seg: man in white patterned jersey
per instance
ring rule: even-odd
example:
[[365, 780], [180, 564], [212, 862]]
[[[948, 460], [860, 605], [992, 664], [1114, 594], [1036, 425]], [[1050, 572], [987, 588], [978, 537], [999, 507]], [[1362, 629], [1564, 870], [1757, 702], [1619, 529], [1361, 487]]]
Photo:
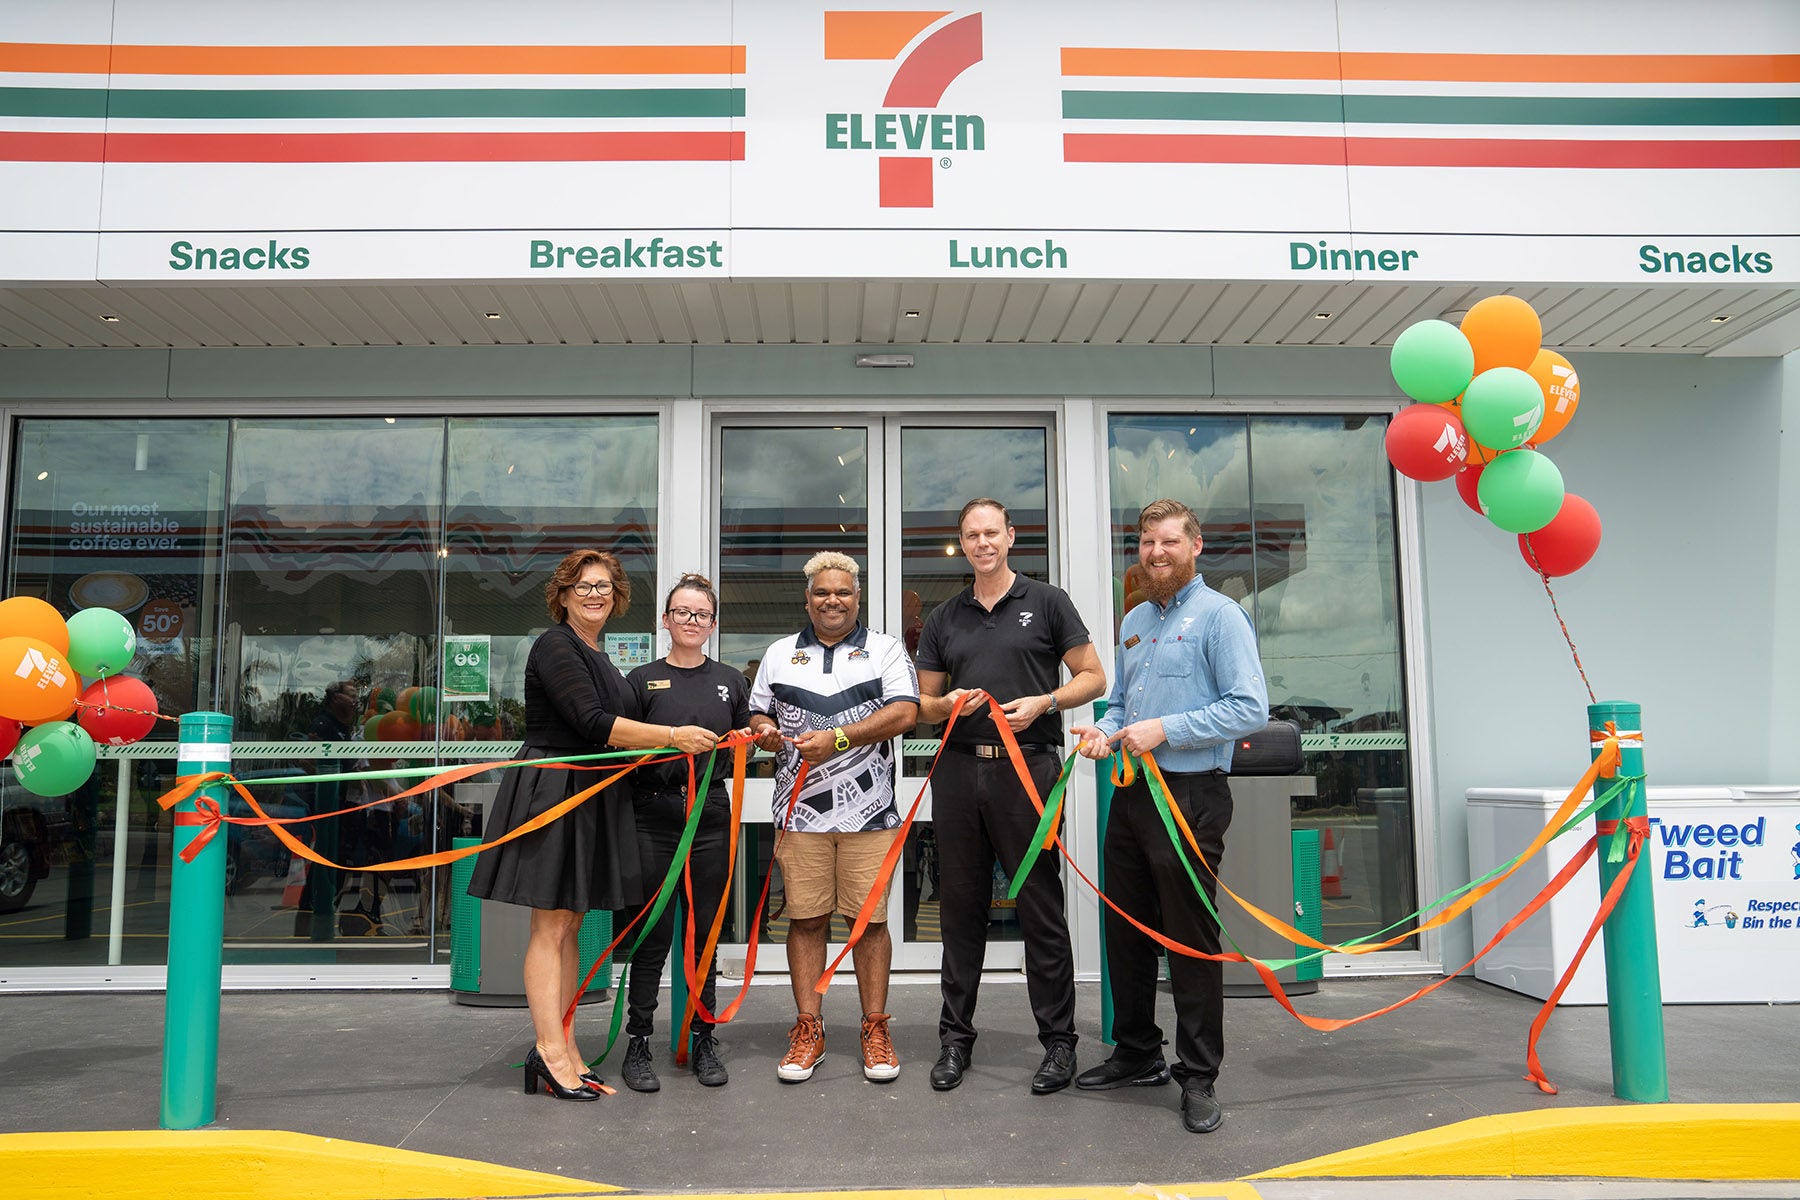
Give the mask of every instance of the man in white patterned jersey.
[[[751, 726], [762, 748], [779, 753], [774, 808], [777, 827], [787, 830], [778, 847], [789, 926], [785, 947], [798, 1015], [777, 1074], [783, 1082], [804, 1082], [825, 1052], [821, 997], [813, 990], [824, 971], [829, 928], [834, 910], [852, 920], [868, 897], [900, 823], [894, 799], [896, 760], [891, 740], [917, 724], [918, 680], [902, 641], [859, 624], [859, 566], [845, 554], [826, 552], [814, 555], [804, 567], [808, 627], [768, 647], [750, 695]], [[861, 1035], [864, 1077], [886, 1083], [900, 1073], [885, 1012], [891, 949], [884, 894], [852, 956], [863, 1013]], [[803, 761], [808, 769], [798, 797], [793, 789]]]

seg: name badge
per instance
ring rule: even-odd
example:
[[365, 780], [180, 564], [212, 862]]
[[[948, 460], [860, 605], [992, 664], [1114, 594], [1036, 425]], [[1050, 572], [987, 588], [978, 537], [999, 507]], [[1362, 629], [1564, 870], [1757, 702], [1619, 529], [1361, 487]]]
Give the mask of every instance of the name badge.
[[1124, 643], [1124, 649], [1130, 649], [1137, 645], [1141, 640], [1139, 636], [1134, 635]]
[[647, 691], [667, 690], [671, 688], [672, 684], [672, 680], [668, 679], [651, 679], [646, 681], [645, 687]]

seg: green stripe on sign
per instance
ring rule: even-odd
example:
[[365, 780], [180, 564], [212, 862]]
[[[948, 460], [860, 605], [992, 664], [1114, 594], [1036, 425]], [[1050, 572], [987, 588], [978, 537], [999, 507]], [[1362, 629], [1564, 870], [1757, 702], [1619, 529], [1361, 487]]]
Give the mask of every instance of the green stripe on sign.
[[8, 88], [0, 88], [0, 116], [102, 118], [106, 116], [107, 91], [99, 88]]
[[1410, 96], [1273, 93], [1064, 90], [1064, 119], [1277, 122], [1388, 124], [1779, 127], [1800, 124], [1800, 97], [1602, 97]]
[[1063, 117], [1069, 119], [1265, 121], [1338, 123], [1345, 118], [1340, 96], [1333, 94], [1275, 94], [1263, 93], [1065, 90], [1063, 94]]
[[286, 120], [307, 119], [739, 117], [745, 113], [743, 88], [632, 88], [628, 89], [496, 89], [198, 90], [124, 89], [112, 91], [110, 115], [117, 118], [158, 119]]

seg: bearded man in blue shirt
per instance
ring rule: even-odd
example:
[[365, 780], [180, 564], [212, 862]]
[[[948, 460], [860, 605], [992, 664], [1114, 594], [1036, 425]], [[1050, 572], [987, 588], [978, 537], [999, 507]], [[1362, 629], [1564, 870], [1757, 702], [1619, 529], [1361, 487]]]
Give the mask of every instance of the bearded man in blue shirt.
[[[1267, 724], [1267, 696], [1252, 623], [1240, 605], [1206, 586], [1195, 570], [1202, 543], [1199, 521], [1186, 504], [1159, 498], [1139, 513], [1139, 556], [1146, 602], [1136, 605], [1123, 619], [1107, 712], [1096, 725], [1076, 729], [1083, 756], [1100, 761], [1119, 748], [1136, 757], [1153, 750], [1171, 795], [1212, 869], [1220, 870], [1232, 808], [1228, 775], [1234, 742]], [[1148, 789], [1147, 772], [1139, 772], [1133, 784], [1114, 793], [1103, 850], [1108, 895], [1147, 927], [1206, 953], [1219, 953], [1219, 929], [1195, 892], [1181, 861], [1186, 856], [1210, 896], [1216, 896], [1214, 876], [1169, 839]], [[1084, 1091], [1166, 1084], [1171, 1078], [1155, 1017], [1158, 946], [1110, 908], [1105, 914], [1107, 955], [1114, 1000], [1114, 1050], [1109, 1060], [1079, 1075], [1075, 1084]], [[1171, 953], [1169, 969], [1177, 1022], [1175, 1075], [1181, 1082], [1183, 1125], [1190, 1133], [1218, 1129], [1224, 1115], [1213, 1090], [1224, 1051], [1222, 964]]]

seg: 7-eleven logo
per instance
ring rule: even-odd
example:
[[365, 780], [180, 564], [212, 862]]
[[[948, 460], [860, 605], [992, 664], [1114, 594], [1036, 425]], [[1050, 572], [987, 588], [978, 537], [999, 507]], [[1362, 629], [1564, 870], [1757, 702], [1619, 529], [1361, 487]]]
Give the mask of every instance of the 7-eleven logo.
[[824, 13], [824, 51], [826, 60], [898, 61], [879, 112], [832, 112], [826, 114], [826, 149], [875, 152], [878, 156], [880, 207], [932, 207], [933, 201], [932, 169], [951, 165], [946, 151], [982, 151], [985, 147], [984, 123], [980, 116], [937, 111], [947, 86], [982, 58], [982, 20], [980, 12], [945, 21], [951, 14], [941, 11], [828, 11]]

